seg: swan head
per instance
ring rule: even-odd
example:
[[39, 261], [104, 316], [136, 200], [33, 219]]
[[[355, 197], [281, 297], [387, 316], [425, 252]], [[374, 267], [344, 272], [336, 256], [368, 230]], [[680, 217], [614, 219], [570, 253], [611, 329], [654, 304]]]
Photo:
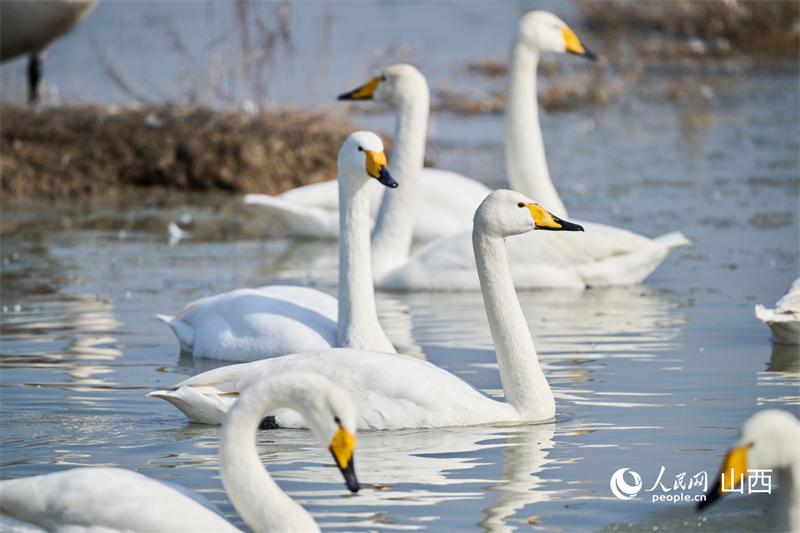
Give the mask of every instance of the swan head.
[[302, 400], [303, 406], [297, 406], [309, 428], [321, 442], [328, 443], [328, 448], [343, 476], [347, 487], [352, 492], [358, 492], [360, 487], [354, 471], [354, 450], [356, 442], [356, 419], [354, 406], [346, 391], [340, 386], [324, 376], [309, 373], [301, 376], [309, 392]]
[[339, 152], [337, 163], [340, 170], [356, 179], [366, 182], [371, 178], [377, 179], [381, 184], [394, 189], [399, 185], [390, 175], [382, 141], [376, 134], [366, 131], [358, 131], [348, 136]]
[[381, 102], [395, 108], [410, 104], [422, 90], [427, 96], [428, 87], [425, 77], [414, 66], [407, 64], [394, 64], [386, 68], [363, 85], [353, 90], [338, 96], [338, 100], [373, 100]]
[[596, 60], [597, 56], [592, 52], [584, 47], [573, 31], [558, 17], [550, 12], [542, 11], [530, 11], [520, 19], [517, 40], [535, 51], [544, 52], [571, 53], [583, 56], [591, 60]]
[[505, 237], [525, 233], [534, 230], [565, 231], [583, 231], [583, 227], [577, 224], [560, 219], [522, 194], [509, 190], [496, 190], [489, 194], [476, 211], [474, 218], [474, 230], [505, 238]]
[[[800, 421], [793, 415], [785, 411], [774, 409], [759, 411], [749, 418], [743, 426], [740, 439], [727, 454], [715, 483], [707, 494], [706, 499], [698, 504], [698, 509], [702, 509], [711, 504], [724, 494], [722, 489], [731, 490], [731, 482], [737, 488], [742, 479], [747, 479], [749, 470], [788, 470], [800, 467], [797, 449], [800, 449]], [[725, 475], [724, 486], [722, 479]]]

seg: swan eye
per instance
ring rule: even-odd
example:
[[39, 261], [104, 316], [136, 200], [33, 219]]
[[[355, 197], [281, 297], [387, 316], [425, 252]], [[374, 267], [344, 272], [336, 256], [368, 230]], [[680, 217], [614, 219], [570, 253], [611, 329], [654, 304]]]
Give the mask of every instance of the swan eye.
[[385, 79], [387, 79], [385, 75], [382, 75], [380, 78], [380, 80], [383, 82], [387, 80]]
[[519, 208], [524, 208], [525, 206], [526, 205], [522, 202], [520, 202], [517, 204]]
[[336, 416], [335, 415], [334, 420], [337, 425], [341, 425], [341, 422], [338, 416]]
[[364, 151], [362, 146], [359, 146], [358, 149], [358, 151]]

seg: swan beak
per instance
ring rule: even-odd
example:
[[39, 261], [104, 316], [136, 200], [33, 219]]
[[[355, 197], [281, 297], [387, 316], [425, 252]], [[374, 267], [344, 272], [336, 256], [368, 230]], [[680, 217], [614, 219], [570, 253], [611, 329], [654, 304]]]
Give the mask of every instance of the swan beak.
[[[731, 450], [726, 457], [720, 473], [710, 491], [706, 493], [706, 499], [698, 503], [697, 510], [701, 510], [710, 505], [723, 495], [723, 488], [727, 491], [731, 491], [739, 485], [747, 476], [747, 453], [750, 447], [748, 444]], [[728, 479], [723, 479], [724, 475]]]
[[530, 210], [537, 229], [543, 230], [560, 231], [584, 231], [583, 227], [577, 224], [563, 220], [544, 209], [538, 205], [532, 203], [525, 206]]
[[340, 426], [337, 432], [331, 441], [329, 448], [333, 456], [338, 467], [342, 473], [347, 487], [351, 492], [356, 493], [360, 488], [354, 469], [354, 459], [353, 455], [356, 441], [356, 437]]
[[382, 184], [390, 188], [395, 188], [399, 185], [392, 177], [389, 172], [387, 166], [387, 161], [384, 152], [374, 152], [365, 150], [366, 158], [366, 170], [369, 175], [377, 180]]
[[569, 28], [565, 26], [562, 30], [566, 46], [566, 51], [575, 54], [583, 56], [590, 60], [595, 61], [597, 58], [596, 54], [584, 47], [574, 32]]
[[363, 100], [372, 99], [375, 92], [382, 79], [379, 77], [374, 77], [363, 85], [349, 92], [341, 94], [336, 98], [339, 100]]

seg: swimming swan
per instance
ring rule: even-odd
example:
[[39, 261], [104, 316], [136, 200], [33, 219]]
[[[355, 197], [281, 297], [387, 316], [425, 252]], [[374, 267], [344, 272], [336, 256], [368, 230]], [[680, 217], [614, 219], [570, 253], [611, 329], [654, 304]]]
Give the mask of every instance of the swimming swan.
[[750, 470], [771, 470], [777, 474], [778, 488], [778, 531], [790, 531], [794, 533], [800, 533], [800, 422], [794, 415], [782, 410], [769, 409], [756, 413], [745, 422], [740, 439], [729, 452], [724, 461], [719, 477], [706, 496], [706, 500], [699, 503], [698, 509], [703, 509], [717, 500], [724, 494], [722, 488], [729, 492], [747, 479]]
[[[540, 366], [532, 338], [513, 286], [505, 252], [505, 238], [534, 230], [544, 234], [559, 231], [581, 231], [581, 227], [554, 216], [519, 193], [499, 189], [490, 194], [477, 210], [474, 218], [473, 241], [485, 307], [496, 352], [505, 401], [498, 401], [487, 397], [456, 376], [428, 362], [407, 355], [382, 353], [344, 348], [312, 351], [215, 369], [185, 380], [170, 390], [154, 391], [148, 395], [169, 401], [195, 422], [219, 424], [238, 394], [263, 377], [290, 371], [306, 371], [323, 374], [343, 386], [356, 404], [357, 428], [384, 429], [427, 427], [463, 426], [510, 421], [529, 421], [551, 419], [555, 413], [554, 397]], [[274, 414], [269, 424], [279, 427], [300, 427], [304, 424], [294, 413], [285, 410]]]
[[[414, 66], [398, 64], [389, 67], [361, 87], [339, 96], [339, 100], [354, 100], [373, 99], [384, 103], [396, 110], [396, 124], [390, 169], [392, 175], [402, 186], [397, 194], [383, 195], [381, 189], [372, 187], [371, 214], [376, 221], [373, 237], [373, 247], [377, 247], [384, 262], [396, 255], [390, 266], [399, 266], [407, 261], [412, 239], [419, 242], [424, 242], [471, 227], [473, 212], [491, 190], [484, 185], [454, 172], [423, 167], [429, 108], [429, 88], [423, 75]], [[317, 238], [338, 238], [338, 229], [336, 180], [291, 189], [277, 196], [250, 194], [245, 196], [244, 203], [261, 205], [280, 218], [290, 233], [297, 236]], [[373, 266], [379, 271], [385, 270], [379, 262]]]
[[[257, 430], [263, 418], [276, 408], [291, 408], [300, 415], [321, 442], [326, 443], [345, 479], [348, 489], [356, 493], [359, 489], [353, 462], [356, 427], [353, 405], [343, 389], [323, 376], [305, 373], [284, 373], [274, 379], [259, 380], [243, 393], [225, 418], [219, 440], [220, 472], [223, 484], [232, 503], [246, 523], [256, 532], [277, 531], [285, 532], [321, 531], [310, 514], [280, 489], [264, 468], [255, 443]], [[223, 518], [180, 491], [138, 473], [122, 469], [85, 467], [51, 474], [0, 482], [0, 530], [13, 532], [98, 531], [108, 532], [201, 531], [241, 531]]]
[[[681, 233], [675, 232], [653, 239], [607, 225], [577, 221], [585, 227], [585, 233], [562, 236], [531, 234], [509, 242], [508, 253], [511, 272], [516, 289], [559, 288], [581, 289], [592, 286], [632, 285], [641, 282], [661, 263], [672, 248], [692, 244]], [[536, 97], [536, 70], [541, 51], [568, 52], [593, 57], [564, 22], [550, 12], [534, 11], [523, 16], [511, 50], [508, 101], [505, 118], [507, 172], [511, 188], [539, 201], [559, 217], [567, 218], [567, 212], [550, 178], [544, 151]], [[378, 288], [394, 290], [479, 290], [479, 283], [475, 271], [469, 232], [463, 231], [426, 244], [408, 263], [378, 280]]]
[[181, 351], [199, 357], [238, 362], [251, 361], [308, 350], [336, 347], [362, 348], [394, 353], [394, 348], [378, 322], [372, 279], [368, 222], [369, 194], [366, 183], [376, 180], [389, 188], [398, 186], [387, 170], [382, 140], [372, 132], [355, 132], [347, 138], [338, 155], [338, 181], [343, 185], [339, 190], [343, 208], [340, 214], [342, 220], [340, 246], [339, 301], [327, 294], [310, 288], [278, 285], [251, 289], [240, 289], [195, 301], [174, 316], [156, 315], [172, 328], [180, 343]]
[[755, 306], [755, 316], [769, 325], [772, 330], [774, 342], [778, 344], [788, 344], [795, 345], [800, 344], [800, 277], [792, 283], [788, 291], [776, 304], [776, 309], [767, 309], [761, 304]]
[[51, 42], [70, 31], [91, 12], [99, 0], [52, 0], [48, 1], [32, 0], [3, 0], [0, 4], [0, 61], [5, 61], [26, 53], [30, 54], [28, 66], [28, 101], [35, 102], [38, 98], [38, 87], [41, 76], [41, 64]]

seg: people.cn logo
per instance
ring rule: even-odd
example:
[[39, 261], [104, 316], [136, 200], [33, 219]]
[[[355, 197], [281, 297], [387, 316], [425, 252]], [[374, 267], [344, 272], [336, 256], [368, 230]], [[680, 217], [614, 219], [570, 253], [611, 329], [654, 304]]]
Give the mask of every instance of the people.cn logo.
[[638, 493], [642, 486], [642, 481], [640, 475], [632, 470], [629, 472], [633, 479], [633, 485], [629, 485], [624, 479], [624, 474], [630, 470], [627, 468], [623, 468], [616, 471], [612, 476], [610, 480], [610, 487], [613, 494], [618, 498], [624, 500], [632, 500]]

